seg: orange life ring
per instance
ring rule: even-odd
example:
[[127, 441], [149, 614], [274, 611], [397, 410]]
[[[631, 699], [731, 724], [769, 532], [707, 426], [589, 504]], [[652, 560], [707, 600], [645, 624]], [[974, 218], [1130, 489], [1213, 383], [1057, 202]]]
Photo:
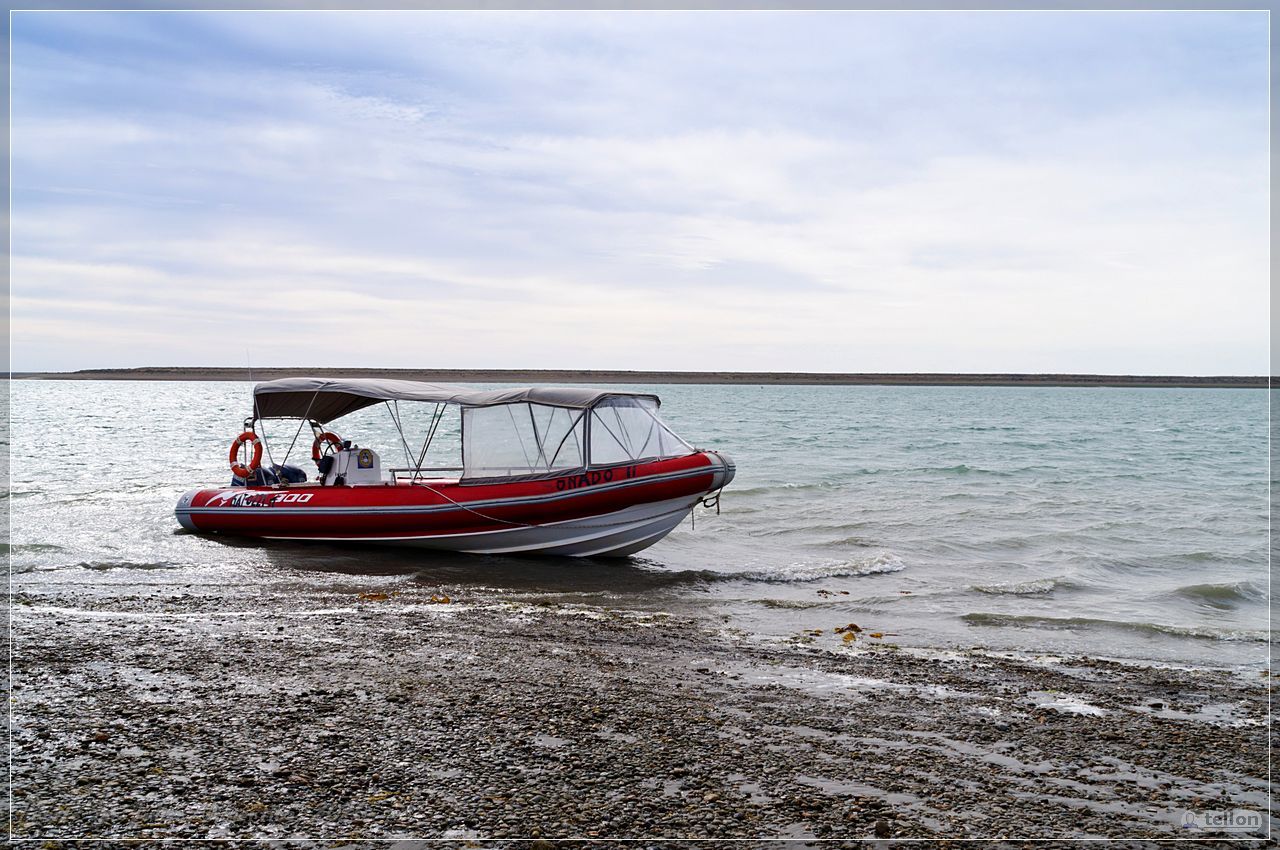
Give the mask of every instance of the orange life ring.
[[[229, 460], [233, 474], [247, 481], [260, 466], [263, 452], [263, 445], [257, 434], [252, 431], [245, 431], [234, 440], [230, 447]], [[241, 447], [247, 443], [253, 443], [254, 449], [248, 468], [238, 462], [238, 458]]]
[[322, 432], [313, 440], [312, 455], [313, 461], [318, 465], [322, 456], [321, 450], [322, 444], [327, 442], [332, 445], [337, 449], [341, 449], [343, 441], [342, 438], [331, 432]]

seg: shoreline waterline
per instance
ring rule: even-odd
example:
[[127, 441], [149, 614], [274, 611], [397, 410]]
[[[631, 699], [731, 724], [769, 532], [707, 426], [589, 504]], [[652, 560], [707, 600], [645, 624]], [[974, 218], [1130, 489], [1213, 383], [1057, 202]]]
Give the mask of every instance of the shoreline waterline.
[[[956, 388], [653, 386], [674, 429], [732, 454], [740, 472], [715, 511], [702, 509], [650, 549], [622, 562], [461, 556], [404, 549], [277, 543], [179, 533], [172, 509], [183, 491], [229, 481], [225, 451], [251, 401], [244, 382], [20, 382], [11, 383], [15, 460], [11, 493], [13, 575], [25, 587], [78, 583], [106, 597], [131, 584], [232, 582], [268, 588], [285, 572], [302, 586], [339, 573], [365, 583], [371, 570], [490, 590], [507, 598], [618, 606], [716, 617], [749, 633], [785, 638], [853, 622], [905, 644], [1113, 656], [1258, 670], [1266, 656], [1267, 471], [1264, 391]], [[341, 419], [341, 433], [395, 461], [399, 435], [381, 408]], [[145, 451], [130, 451], [128, 476], [102, 474], [125, 434]], [[271, 422], [265, 438], [277, 463], [293, 434]], [[458, 422], [449, 419], [436, 434], [441, 450], [458, 446]], [[410, 434], [430, 425], [406, 407], [401, 413]], [[429, 465], [450, 465], [444, 454], [427, 458]]]

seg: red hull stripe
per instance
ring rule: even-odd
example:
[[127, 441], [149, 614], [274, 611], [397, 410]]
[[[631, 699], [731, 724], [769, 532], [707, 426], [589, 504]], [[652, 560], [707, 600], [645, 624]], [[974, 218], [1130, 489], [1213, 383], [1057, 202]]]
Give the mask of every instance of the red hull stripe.
[[[206, 515], [250, 515], [260, 517], [267, 515], [309, 515], [347, 516], [377, 514], [418, 514], [486, 509], [553, 503], [591, 496], [627, 488], [664, 483], [686, 479], [713, 475], [718, 469], [712, 466], [701, 466], [693, 469], [641, 476], [637, 478], [546, 494], [498, 499], [473, 500], [455, 499], [458, 504], [451, 502], [426, 505], [392, 504], [387, 505], [316, 507], [301, 506], [239, 507], [190, 507], [177, 509], [178, 513], [195, 516]], [[433, 494], [436, 489], [448, 493], [450, 498], [458, 495], [457, 485], [452, 484], [433, 489], [423, 485], [399, 485], [396, 489], [421, 487], [425, 493]], [[247, 488], [245, 492], [283, 492], [259, 488]], [[377, 491], [375, 487], [353, 489]]]

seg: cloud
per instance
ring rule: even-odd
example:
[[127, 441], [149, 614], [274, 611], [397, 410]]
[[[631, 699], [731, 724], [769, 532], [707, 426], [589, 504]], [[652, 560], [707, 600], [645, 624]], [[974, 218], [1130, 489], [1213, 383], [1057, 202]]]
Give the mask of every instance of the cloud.
[[758, 13], [394, 13], [16, 14], [14, 24], [14, 369], [182, 363], [215, 365], [211, 351], [236, 366], [248, 347], [259, 364], [844, 370], [1261, 372], [1267, 351], [1266, 16], [1246, 15]]

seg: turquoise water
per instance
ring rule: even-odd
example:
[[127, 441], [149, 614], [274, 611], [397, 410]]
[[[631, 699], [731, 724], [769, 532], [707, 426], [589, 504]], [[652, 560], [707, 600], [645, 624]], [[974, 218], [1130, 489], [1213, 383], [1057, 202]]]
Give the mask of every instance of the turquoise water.
[[[312, 585], [384, 586], [406, 581], [439, 584], [473, 596], [698, 612], [754, 635], [782, 638], [852, 622], [902, 645], [980, 646], [1029, 652], [1078, 653], [1233, 667], [1261, 666], [1267, 657], [1268, 396], [1264, 390], [1019, 388], [660, 386], [664, 418], [688, 441], [730, 452], [740, 469], [716, 513], [704, 510], [662, 542], [628, 561], [537, 560], [217, 540], [178, 532], [171, 509], [184, 489], [227, 481], [226, 451], [249, 407], [247, 382], [16, 382], [11, 382], [13, 439], [12, 562], [17, 590], [51, 588], [107, 596], [164, 587], [302, 594]], [[381, 450], [386, 464], [401, 462], [400, 441], [383, 410], [374, 408], [340, 422], [343, 435]], [[293, 435], [275, 424], [269, 436], [277, 461]], [[293, 449], [291, 461], [306, 458], [310, 441]]]

